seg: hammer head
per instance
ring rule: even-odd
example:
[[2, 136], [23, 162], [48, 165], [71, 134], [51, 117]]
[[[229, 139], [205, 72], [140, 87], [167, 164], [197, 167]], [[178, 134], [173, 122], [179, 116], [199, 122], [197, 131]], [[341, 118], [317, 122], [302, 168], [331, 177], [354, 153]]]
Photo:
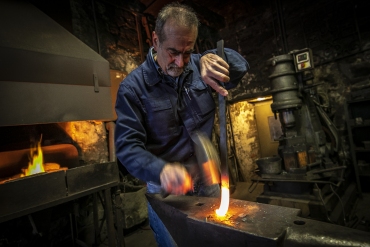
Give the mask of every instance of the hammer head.
[[221, 179], [220, 178], [220, 160], [217, 152], [213, 144], [205, 134], [200, 132], [193, 133], [192, 139], [194, 142], [194, 147], [198, 165], [201, 172], [204, 184], [207, 185], [219, 184]]

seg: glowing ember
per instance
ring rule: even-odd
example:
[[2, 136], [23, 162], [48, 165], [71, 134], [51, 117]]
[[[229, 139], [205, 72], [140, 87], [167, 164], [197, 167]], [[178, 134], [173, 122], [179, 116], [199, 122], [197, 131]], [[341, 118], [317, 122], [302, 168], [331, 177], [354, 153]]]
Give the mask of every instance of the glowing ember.
[[28, 168], [23, 170], [23, 174], [21, 174], [21, 177], [27, 176], [43, 172], [45, 172], [45, 170], [43, 164], [43, 155], [41, 147], [41, 138], [40, 140], [35, 147], [31, 147], [30, 150], [30, 154], [29, 159]]
[[228, 210], [229, 204], [230, 193], [229, 190], [229, 181], [228, 177], [222, 177], [221, 196], [221, 201], [220, 208], [216, 210], [216, 214], [219, 216], [225, 216]]

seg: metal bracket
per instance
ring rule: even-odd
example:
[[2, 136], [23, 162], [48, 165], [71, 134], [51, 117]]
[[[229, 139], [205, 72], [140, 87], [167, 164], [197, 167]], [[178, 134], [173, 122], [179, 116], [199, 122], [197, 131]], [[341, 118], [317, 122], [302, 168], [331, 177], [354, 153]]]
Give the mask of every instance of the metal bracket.
[[99, 92], [99, 84], [97, 75], [94, 73], [93, 75], [94, 89], [95, 92]]

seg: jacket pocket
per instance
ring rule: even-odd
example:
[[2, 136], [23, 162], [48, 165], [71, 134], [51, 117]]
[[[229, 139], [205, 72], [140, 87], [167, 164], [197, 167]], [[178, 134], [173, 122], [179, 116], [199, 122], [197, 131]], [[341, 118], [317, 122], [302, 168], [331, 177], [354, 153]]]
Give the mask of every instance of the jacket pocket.
[[176, 122], [173, 108], [170, 99], [156, 98], [148, 98], [145, 103], [147, 110], [147, 119], [146, 121], [148, 126], [147, 130], [151, 132], [150, 133], [152, 137], [162, 137], [171, 135], [176, 132]]
[[200, 120], [206, 118], [210, 115], [208, 114], [213, 114], [215, 109], [215, 105], [214, 100], [211, 93], [209, 89], [204, 82], [203, 82], [199, 80], [193, 82], [190, 86], [186, 85], [185, 90], [189, 90], [187, 92], [190, 99], [190, 104], [193, 110], [199, 119]]

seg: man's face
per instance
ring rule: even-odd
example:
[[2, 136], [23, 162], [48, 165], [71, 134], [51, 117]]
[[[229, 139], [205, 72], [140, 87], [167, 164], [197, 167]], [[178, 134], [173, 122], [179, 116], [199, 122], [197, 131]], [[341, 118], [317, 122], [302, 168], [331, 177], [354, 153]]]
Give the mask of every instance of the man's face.
[[185, 66], [189, 63], [190, 55], [193, 51], [194, 45], [196, 41], [197, 35], [197, 28], [193, 28], [178, 26], [174, 21], [168, 20], [164, 27], [164, 31], [166, 36], [166, 40], [160, 44], [157, 34], [153, 31], [153, 44], [154, 48], [157, 52], [157, 61], [164, 73], [173, 77], [178, 77], [183, 71]]

